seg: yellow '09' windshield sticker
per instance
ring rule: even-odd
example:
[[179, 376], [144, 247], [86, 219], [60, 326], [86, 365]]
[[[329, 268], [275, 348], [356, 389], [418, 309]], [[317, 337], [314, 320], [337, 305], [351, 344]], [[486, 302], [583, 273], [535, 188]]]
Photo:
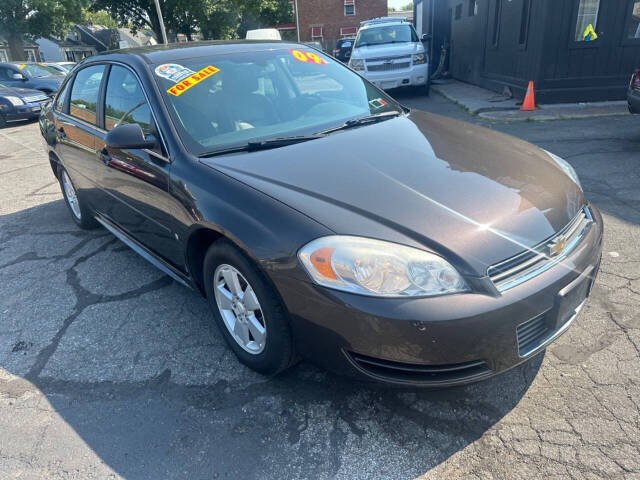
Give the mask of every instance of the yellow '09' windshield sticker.
[[168, 93], [174, 96], [178, 96], [205, 79], [213, 75], [219, 71], [219, 69], [213, 66], [208, 66], [197, 72], [192, 74], [186, 78], [180, 81], [173, 86], [167, 89], [167, 94]]

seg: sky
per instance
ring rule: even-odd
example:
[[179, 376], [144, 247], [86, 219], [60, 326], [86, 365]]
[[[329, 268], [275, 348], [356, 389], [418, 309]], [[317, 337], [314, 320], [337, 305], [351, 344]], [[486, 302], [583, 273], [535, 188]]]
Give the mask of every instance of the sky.
[[411, 1], [409, 0], [388, 0], [388, 7], [396, 8], [400, 8], [409, 3]]

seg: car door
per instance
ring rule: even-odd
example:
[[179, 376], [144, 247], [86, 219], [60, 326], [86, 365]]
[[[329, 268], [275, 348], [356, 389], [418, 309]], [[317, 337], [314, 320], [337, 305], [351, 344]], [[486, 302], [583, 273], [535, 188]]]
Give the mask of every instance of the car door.
[[[171, 229], [169, 213], [175, 209], [176, 200], [169, 195], [169, 181], [170, 165], [148, 101], [142, 86], [134, 72], [127, 67], [113, 64], [110, 68], [104, 94], [104, 124], [105, 132], [100, 135], [98, 148], [104, 165], [100, 179], [100, 186], [108, 195], [101, 197], [104, 202], [97, 207], [101, 213], [132, 237], [156, 254], [175, 266], [182, 266], [184, 262], [183, 254]], [[157, 141], [157, 147], [153, 149], [124, 149], [108, 148], [105, 143], [106, 134], [117, 126], [134, 122], [140, 125], [147, 138], [154, 137]]]
[[13, 75], [21, 73], [18, 67], [8, 66], [0, 66], [0, 83], [7, 86], [12, 87], [25, 87], [25, 80], [19, 79], [15, 79]]
[[98, 100], [106, 66], [102, 64], [88, 66], [78, 71], [72, 80], [68, 103], [60, 110], [54, 110], [54, 120], [56, 132], [56, 150], [76, 189], [91, 205], [96, 201], [98, 181], [101, 167], [98, 153], [96, 149], [96, 139], [100, 130], [98, 122]]

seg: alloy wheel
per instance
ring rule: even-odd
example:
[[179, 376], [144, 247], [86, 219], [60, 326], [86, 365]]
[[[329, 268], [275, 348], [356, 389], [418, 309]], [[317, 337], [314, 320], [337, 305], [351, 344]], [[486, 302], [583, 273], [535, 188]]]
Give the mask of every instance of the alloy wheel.
[[267, 331], [262, 309], [253, 288], [242, 274], [233, 266], [226, 264], [221, 264], [216, 269], [214, 275], [214, 288], [216, 304], [225, 325], [232, 337], [240, 347], [249, 353], [255, 355], [259, 354], [265, 349]]
[[79, 203], [75, 189], [66, 171], [63, 171], [62, 176], [62, 182], [65, 193], [66, 200], [74, 216], [79, 220], [81, 220], [81, 212], [80, 208]]

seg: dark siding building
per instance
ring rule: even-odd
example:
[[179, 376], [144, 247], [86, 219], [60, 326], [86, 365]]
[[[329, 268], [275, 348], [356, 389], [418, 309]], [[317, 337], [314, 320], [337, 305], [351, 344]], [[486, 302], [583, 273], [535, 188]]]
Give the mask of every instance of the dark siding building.
[[[449, 70], [454, 78], [500, 92], [507, 85], [518, 99], [523, 97], [529, 80], [535, 81], [537, 102], [544, 103], [610, 100], [623, 100], [630, 77], [640, 58], [640, 0], [418, 0], [424, 7], [428, 6], [434, 14], [428, 30], [424, 28], [422, 33], [444, 34], [449, 50]], [[589, 34], [589, 24], [597, 35]]]

